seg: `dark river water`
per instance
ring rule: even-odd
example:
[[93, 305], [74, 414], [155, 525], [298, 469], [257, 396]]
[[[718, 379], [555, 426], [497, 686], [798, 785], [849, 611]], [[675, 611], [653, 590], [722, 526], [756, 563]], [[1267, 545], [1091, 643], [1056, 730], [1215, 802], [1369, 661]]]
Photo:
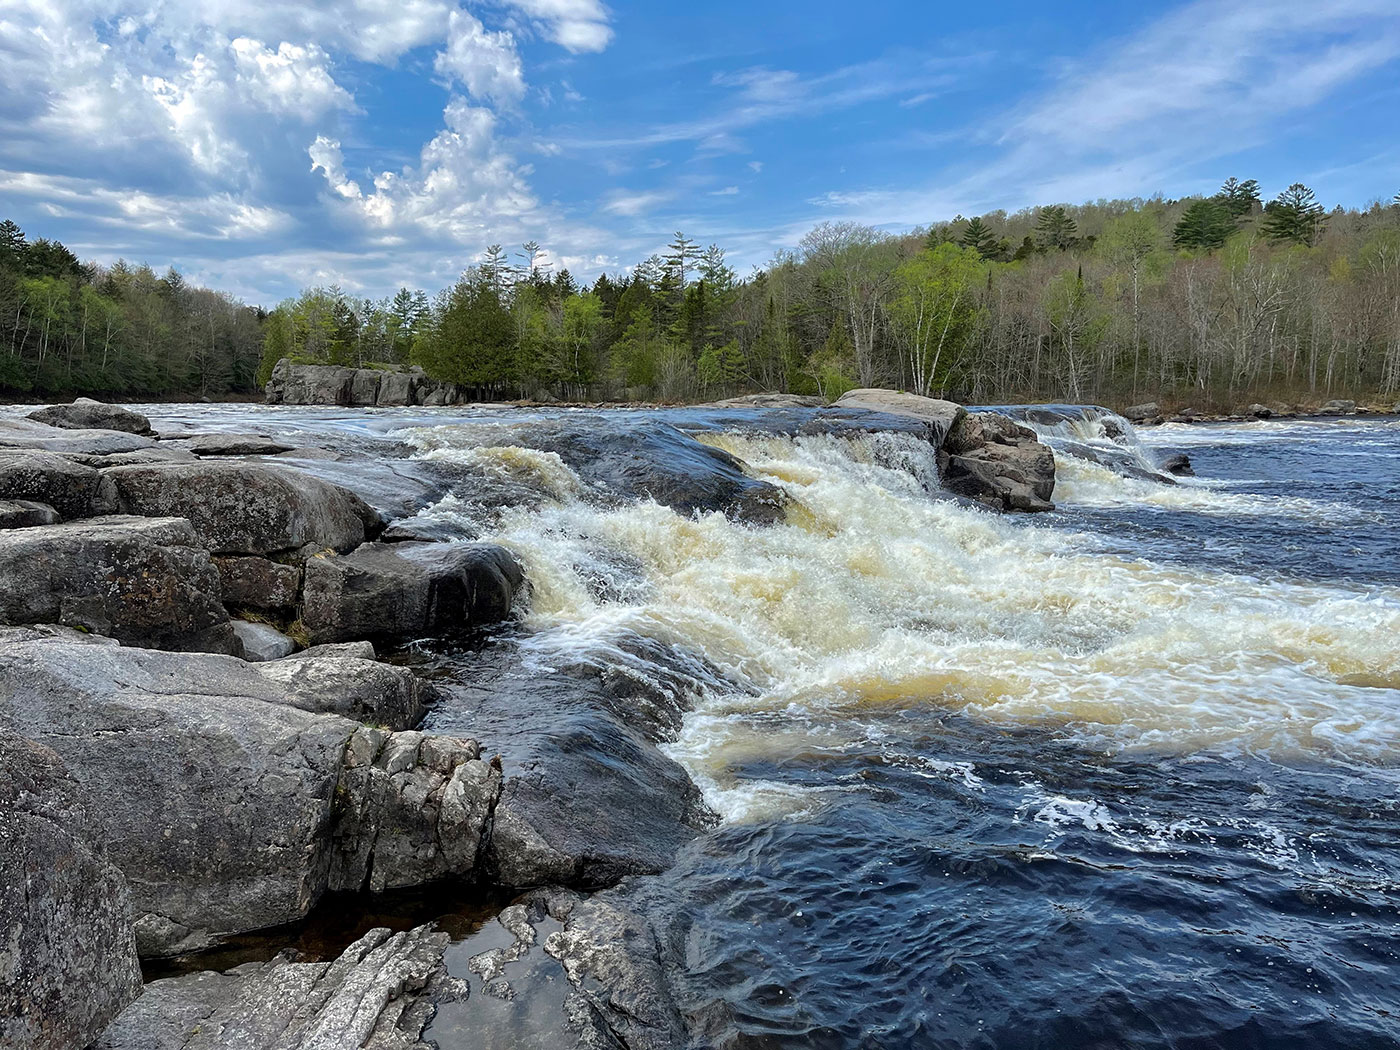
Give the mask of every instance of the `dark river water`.
[[[540, 669], [579, 658], [631, 660], [619, 642], [640, 636], [658, 644], [632, 671], [666, 676], [701, 661], [681, 735], [670, 747], [723, 822], [684, 850], [670, 873], [633, 881], [629, 892], [652, 919], [697, 1047], [1263, 1048], [1400, 1046], [1400, 539], [1400, 424], [1393, 420], [1167, 427], [1110, 441], [1096, 416], [1040, 428], [1060, 450], [1055, 514], [1005, 518], [939, 496], [930, 450], [910, 437], [777, 437], [689, 412], [657, 417], [697, 431], [793, 498], [785, 523], [764, 529], [634, 501], [605, 500], [555, 453], [519, 446], [537, 417], [377, 415], [366, 433], [390, 433], [423, 460], [447, 462], [534, 495], [512, 507], [452, 495], [419, 515], [437, 528], [496, 539], [520, 555], [531, 579], [532, 609], [510, 642]], [[1074, 447], [1125, 456], [1146, 469], [1168, 452], [1188, 452], [1198, 476], [1169, 486], [1072, 454]], [[361, 417], [281, 412], [276, 426], [363, 429]]]

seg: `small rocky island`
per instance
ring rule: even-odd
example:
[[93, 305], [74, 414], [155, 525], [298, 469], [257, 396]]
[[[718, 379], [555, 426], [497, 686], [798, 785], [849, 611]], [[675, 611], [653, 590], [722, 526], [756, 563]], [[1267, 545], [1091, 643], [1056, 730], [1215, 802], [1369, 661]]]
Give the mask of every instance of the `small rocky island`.
[[[409, 639], [464, 638], [510, 620], [529, 603], [528, 571], [508, 549], [486, 542], [443, 542], [413, 516], [460, 480], [356, 449], [303, 446], [263, 434], [155, 433], [143, 414], [83, 399], [0, 421], [0, 919], [7, 934], [0, 946], [0, 1045], [30, 1048], [396, 1048], [426, 1046], [424, 1029], [475, 994], [497, 1004], [476, 1017], [516, 1018], [548, 1000], [578, 1047], [672, 1047], [683, 1041], [650, 928], [609, 886], [668, 867], [677, 849], [714, 822], [693, 783], [657, 746], [674, 737], [685, 706], [679, 690], [618, 696], [564, 667], [528, 683], [539, 717], [493, 728], [495, 745], [418, 729], [439, 688], [431, 676], [377, 657]], [[1051, 510], [1055, 458], [1031, 431], [1005, 416], [891, 391], [857, 390], [792, 422], [805, 433], [917, 432], [932, 445], [945, 489], [1004, 512]], [[141, 966], [305, 919], [329, 893], [344, 902], [428, 885], [462, 887], [508, 903], [494, 920], [500, 935], [471, 960], [474, 987], [447, 972], [448, 935], [429, 927], [371, 930], [333, 960], [304, 961], [292, 955], [143, 982]], [[683, 514], [721, 512], [761, 528], [784, 518], [784, 496], [727, 453], [692, 440], [683, 459], [648, 456], [649, 431], [598, 434], [565, 427], [552, 433], [548, 448], [615, 499], [652, 499]], [[463, 393], [415, 375], [281, 363], [267, 391], [272, 404], [446, 406]], [[735, 417], [800, 401], [764, 394], [722, 404]], [[504, 687], [484, 665], [483, 689]]]

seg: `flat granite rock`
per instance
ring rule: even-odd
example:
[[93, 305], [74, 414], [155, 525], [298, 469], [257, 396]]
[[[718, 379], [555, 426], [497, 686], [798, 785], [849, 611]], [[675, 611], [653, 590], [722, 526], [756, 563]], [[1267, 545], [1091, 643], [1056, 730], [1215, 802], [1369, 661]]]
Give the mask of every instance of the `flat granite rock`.
[[71, 429], [53, 426], [30, 419], [0, 419], [0, 447], [33, 449], [87, 455], [107, 455], [151, 448], [156, 444], [154, 437], [107, 429]]
[[55, 405], [29, 413], [27, 418], [48, 425], [66, 429], [83, 430], [112, 430], [147, 436], [153, 435], [149, 420], [145, 415], [125, 408], [86, 398], [79, 398], [70, 404]]

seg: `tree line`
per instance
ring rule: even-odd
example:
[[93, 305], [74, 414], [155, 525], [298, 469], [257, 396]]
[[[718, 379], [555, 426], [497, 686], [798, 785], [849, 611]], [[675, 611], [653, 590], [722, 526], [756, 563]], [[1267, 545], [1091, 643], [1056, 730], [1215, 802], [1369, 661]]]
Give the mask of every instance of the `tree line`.
[[824, 223], [762, 268], [740, 278], [721, 250], [677, 233], [665, 250], [621, 274], [605, 274], [583, 287], [531, 241], [512, 253], [495, 244], [454, 285], [431, 296], [406, 288], [383, 300], [356, 299], [337, 288], [311, 288], [265, 314], [216, 293], [185, 287], [173, 270], [158, 279], [146, 268], [80, 266], [63, 247], [40, 239], [0, 256], [0, 302], [10, 329], [10, 360], [0, 368], [0, 384], [11, 389], [217, 393], [256, 389], [278, 358], [369, 366], [419, 365], [431, 375], [469, 386], [481, 399], [686, 400], [762, 390], [835, 395], [853, 386], [886, 386], [981, 403], [1047, 399], [1114, 403], [1169, 397], [1221, 408], [1268, 398], [1393, 397], [1400, 393], [1400, 198], [1361, 209], [1324, 209], [1308, 187], [1296, 183], [1265, 203], [1257, 181], [1231, 179], [1209, 198], [1108, 200], [957, 218], [909, 233], [891, 234], [853, 223]]

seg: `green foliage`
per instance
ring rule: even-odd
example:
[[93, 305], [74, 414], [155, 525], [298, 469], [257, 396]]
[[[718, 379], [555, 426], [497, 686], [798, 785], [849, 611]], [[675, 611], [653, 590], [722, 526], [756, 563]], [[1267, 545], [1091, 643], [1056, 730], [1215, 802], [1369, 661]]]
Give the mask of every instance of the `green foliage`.
[[996, 257], [999, 253], [999, 246], [996, 236], [990, 227], [986, 225], [980, 217], [971, 219], [964, 230], [959, 242], [965, 247], [976, 251], [982, 259], [990, 259]]
[[1271, 239], [1305, 245], [1313, 245], [1319, 236], [1327, 217], [1321, 204], [1317, 202], [1314, 192], [1301, 183], [1294, 183], [1281, 193], [1267, 206], [1263, 230]]
[[1228, 207], [1217, 198], [1208, 198], [1193, 202], [1175, 226], [1172, 242], [1179, 248], [1197, 251], [1210, 251], [1220, 248], [1236, 230], [1235, 220]]
[[1057, 205], [1040, 209], [1035, 226], [1035, 242], [1041, 251], [1055, 250], [1067, 251], [1078, 245], [1078, 229], [1075, 220], [1068, 215], [1065, 207]]

